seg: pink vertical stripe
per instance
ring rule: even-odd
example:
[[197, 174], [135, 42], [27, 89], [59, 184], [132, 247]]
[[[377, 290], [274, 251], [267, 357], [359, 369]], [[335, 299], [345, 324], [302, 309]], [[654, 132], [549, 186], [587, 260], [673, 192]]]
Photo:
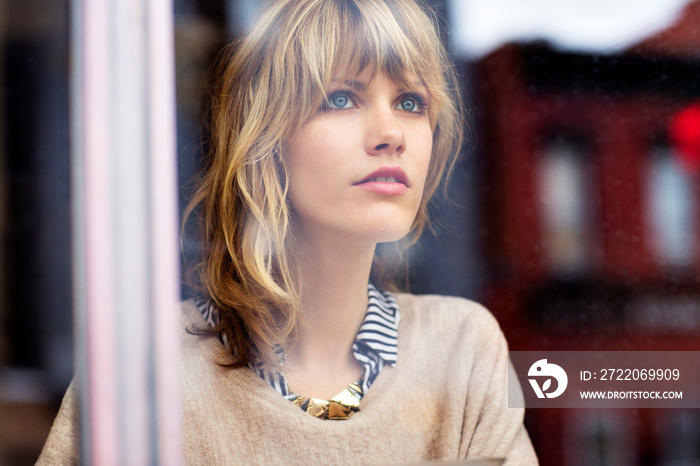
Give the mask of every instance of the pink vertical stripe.
[[116, 341], [113, 303], [110, 211], [104, 207], [110, 205], [110, 136], [109, 101], [110, 97], [109, 36], [108, 3], [103, 0], [84, 0], [83, 5], [83, 100], [84, 174], [86, 275], [85, 279], [87, 314], [86, 318], [88, 411], [90, 450], [91, 457], [85, 462], [107, 466], [118, 464], [118, 419], [116, 365]]
[[153, 285], [153, 315], [155, 338], [156, 393], [158, 432], [158, 455], [160, 464], [177, 465], [182, 463], [180, 453], [179, 346], [180, 324], [178, 234], [177, 182], [175, 114], [175, 83], [173, 9], [171, 0], [149, 0], [148, 18], [150, 71], [149, 80], [151, 156]]

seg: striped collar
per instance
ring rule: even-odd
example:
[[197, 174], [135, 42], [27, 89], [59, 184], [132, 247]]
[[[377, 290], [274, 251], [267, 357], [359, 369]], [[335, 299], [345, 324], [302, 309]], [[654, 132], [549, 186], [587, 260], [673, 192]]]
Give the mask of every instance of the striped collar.
[[[400, 313], [398, 305], [394, 297], [388, 292], [378, 290], [371, 282], [368, 286], [368, 304], [365, 316], [353, 343], [353, 355], [362, 364], [364, 371], [362, 376], [358, 383], [365, 394], [381, 371], [386, 365], [395, 366], [397, 361], [398, 337], [398, 329], [400, 321]], [[297, 397], [289, 391], [286, 380], [282, 374], [267, 371], [262, 363], [252, 364], [248, 366], [283, 396], [291, 399]], [[219, 318], [215, 308], [209, 301], [200, 301], [196, 303], [205, 320], [209, 325], [214, 326], [218, 323]], [[221, 341], [226, 344], [225, 337]]]
[[355, 357], [364, 366], [364, 374], [360, 382], [364, 394], [387, 364], [395, 367], [397, 359], [398, 339], [398, 328], [400, 320], [399, 307], [391, 293], [378, 291], [373, 285], [368, 284], [368, 305], [366, 314], [353, 343], [353, 353]]
[[369, 283], [368, 288], [368, 304], [367, 311], [355, 339], [355, 345], [365, 345], [380, 356], [387, 363], [395, 367], [397, 359], [398, 331], [400, 316], [398, 305], [394, 297], [389, 292], [382, 292]]

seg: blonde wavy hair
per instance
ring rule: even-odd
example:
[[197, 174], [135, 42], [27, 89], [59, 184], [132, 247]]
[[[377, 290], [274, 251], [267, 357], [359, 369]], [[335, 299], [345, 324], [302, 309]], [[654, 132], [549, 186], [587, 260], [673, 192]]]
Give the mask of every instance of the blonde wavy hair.
[[[233, 359], [233, 368], [257, 361], [274, 366], [279, 363], [275, 351], [293, 338], [300, 314], [300, 288], [294, 262], [287, 247], [291, 213], [283, 144], [321, 108], [334, 73], [342, 71], [344, 76], [383, 72], [407, 87], [412, 76], [419, 76], [431, 94], [430, 121], [433, 128], [433, 151], [421, 204], [406, 241], [412, 244], [427, 224], [427, 204], [445, 174], [452, 169], [462, 141], [461, 101], [454, 69], [439, 38], [436, 17], [431, 10], [413, 0], [280, 0], [273, 3], [248, 35], [241, 42], [231, 45], [220, 58], [211, 103], [210, 153], [205, 171], [185, 213], [185, 218], [197, 208], [202, 225], [203, 247], [200, 258], [193, 268], [195, 282], [218, 309], [222, 321], [213, 331], [225, 333]], [[379, 247], [373, 264], [373, 279], [385, 285], [391, 272]]]

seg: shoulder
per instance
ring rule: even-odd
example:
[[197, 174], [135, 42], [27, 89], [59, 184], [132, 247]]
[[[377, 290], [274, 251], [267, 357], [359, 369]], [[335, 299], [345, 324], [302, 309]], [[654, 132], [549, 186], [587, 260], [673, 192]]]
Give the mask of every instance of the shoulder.
[[[245, 368], [236, 369], [229, 367], [230, 355], [216, 334], [208, 331], [206, 320], [197, 304], [190, 300], [182, 303], [182, 329], [180, 359], [180, 387], [186, 426], [191, 430], [197, 426], [207, 426], [211, 419], [219, 419], [219, 411], [227, 406], [223, 400], [231, 401], [222, 394], [235, 394], [239, 399], [246, 390], [239, 387], [247, 380], [244, 374], [249, 371]], [[229, 407], [236, 406], [235, 400]]]
[[54, 422], [49, 435], [39, 458], [36, 463], [38, 465], [75, 465], [80, 464], [80, 457], [79, 444], [80, 440], [79, 419], [79, 407], [77, 391], [77, 384], [74, 379], [68, 388], [64, 397], [58, 414]]
[[407, 293], [392, 293], [400, 307], [402, 313], [406, 312], [420, 314], [431, 313], [431, 317], [446, 314], [453, 318], [469, 318], [494, 322], [495, 320], [489, 311], [482, 305], [474, 301], [462, 297], [438, 295], [418, 295]]
[[402, 293], [394, 293], [402, 318], [405, 323], [406, 331], [410, 332], [414, 330], [422, 332], [436, 333], [443, 337], [450, 335], [463, 337], [467, 335], [479, 335], [483, 338], [488, 339], [502, 336], [499, 324], [491, 313], [482, 305], [473, 301], [459, 297], [436, 295], [417, 295]]
[[395, 297], [401, 313], [401, 322], [399, 328], [399, 355], [403, 354], [406, 360], [425, 361], [426, 364], [439, 360], [451, 367], [456, 364], [470, 372], [477, 367], [486, 368], [509, 354], [507, 344], [500, 327], [493, 315], [483, 306], [473, 301], [464, 298], [434, 295], [418, 295], [395, 293]]
[[215, 332], [211, 328], [207, 322], [202, 310], [195, 301], [190, 300], [182, 302], [180, 354], [181, 380], [184, 392], [195, 391], [228, 372], [227, 367], [231, 360], [230, 355]]
[[183, 357], [191, 356], [201, 351], [204, 343], [207, 339], [203, 334], [208, 325], [199, 307], [192, 299], [181, 302], [182, 315], [181, 313], [181, 330], [183, 334], [181, 341], [181, 352]]
[[182, 321], [185, 326], [197, 325], [200, 326], [206, 324], [206, 321], [205, 321], [201, 311], [198, 306], [193, 299], [189, 299], [181, 302], [182, 316]]

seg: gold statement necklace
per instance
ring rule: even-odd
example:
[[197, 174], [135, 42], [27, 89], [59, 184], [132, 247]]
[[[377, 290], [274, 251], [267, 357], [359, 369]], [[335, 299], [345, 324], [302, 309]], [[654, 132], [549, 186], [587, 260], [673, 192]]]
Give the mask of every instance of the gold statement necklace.
[[355, 412], [359, 411], [359, 406], [363, 393], [360, 385], [356, 383], [352, 383], [348, 387], [332, 398], [329, 401], [301, 395], [294, 395], [290, 400], [294, 404], [310, 415], [320, 419], [337, 420], [348, 420]]

